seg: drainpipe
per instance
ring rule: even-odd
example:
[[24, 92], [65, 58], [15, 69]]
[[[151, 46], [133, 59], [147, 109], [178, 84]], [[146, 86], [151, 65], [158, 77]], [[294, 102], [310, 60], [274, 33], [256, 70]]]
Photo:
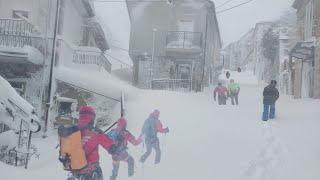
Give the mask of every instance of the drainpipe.
[[57, 0], [56, 6], [55, 19], [54, 29], [53, 44], [51, 58], [50, 71], [48, 92], [47, 99], [46, 110], [46, 114], [43, 138], [47, 137], [46, 134], [48, 127], [48, 123], [50, 116], [51, 101], [52, 91], [53, 77], [53, 73], [56, 51], [57, 37], [59, 21], [60, 8], [61, 0]]

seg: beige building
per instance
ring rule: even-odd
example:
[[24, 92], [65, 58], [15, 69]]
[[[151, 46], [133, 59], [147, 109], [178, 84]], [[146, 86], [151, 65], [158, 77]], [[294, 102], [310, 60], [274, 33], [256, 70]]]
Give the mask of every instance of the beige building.
[[307, 97], [320, 98], [320, 52], [319, 44], [320, 36], [320, 0], [295, 0], [293, 6], [297, 10], [298, 36], [298, 42], [295, 46], [290, 53], [290, 59], [291, 81], [293, 87], [292, 92], [295, 98], [303, 98]]

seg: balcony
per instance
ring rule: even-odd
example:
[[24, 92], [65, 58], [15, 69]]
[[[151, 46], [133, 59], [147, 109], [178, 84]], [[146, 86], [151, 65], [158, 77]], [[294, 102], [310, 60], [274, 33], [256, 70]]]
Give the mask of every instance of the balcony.
[[107, 58], [103, 55], [101, 51], [93, 47], [79, 47], [79, 49], [75, 50], [74, 49], [73, 59], [73, 63], [77, 64], [90, 65], [96, 65], [99, 67], [103, 67], [106, 71], [111, 72], [111, 64]]
[[188, 92], [192, 90], [192, 80], [190, 79], [155, 79], [153, 80], [152, 81], [152, 89], [166, 90], [177, 91]]
[[169, 31], [168, 33], [167, 31], [166, 43], [166, 47], [167, 53], [171, 53], [170, 52], [174, 53], [178, 52], [187, 53], [201, 53], [202, 47], [202, 33], [200, 32], [195, 32], [177, 31]]
[[81, 46], [76, 46], [62, 39], [61, 38], [58, 42], [59, 48], [59, 64], [63, 65], [64, 66], [74, 68], [99, 70], [100, 68], [104, 68], [106, 71], [111, 72], [111, 64], [108, 59], [104, 56], [102, 51], [98, 48], [97, 47]]
[[24, 20], [18, 19], [0, 19], [0, 62], [24, 63], [43, 64], [43, 57], [41, 52], [44, 48], [43, 49], [44, 42], [42, 38], [34, 36], [38, 32], [34, 28], [34, 26], [28, 22]]

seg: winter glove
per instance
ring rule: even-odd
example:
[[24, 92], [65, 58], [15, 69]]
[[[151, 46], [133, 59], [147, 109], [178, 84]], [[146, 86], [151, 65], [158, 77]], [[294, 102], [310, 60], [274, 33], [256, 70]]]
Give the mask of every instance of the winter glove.
[[116, 153], [117, 149], [117, 146], [113, 144], [108, 150], [108, 153], [112, 155], [112, 154]]
[[169, 128], [168, 127], [164, 129], [164, 131], [165, 133], [169, 133]]

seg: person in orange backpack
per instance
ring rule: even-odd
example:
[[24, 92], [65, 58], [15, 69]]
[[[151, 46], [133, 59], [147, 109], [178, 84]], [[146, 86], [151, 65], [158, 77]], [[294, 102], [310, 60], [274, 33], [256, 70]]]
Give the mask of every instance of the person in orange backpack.
[[81, 133], [81, 141], [83, 149], [85, 153], [87, 163], [86, 167], [80, 170], [72, 172], [74, 179], [89, 180], [103, 180], [103, 176], [102, 171], [100, 167], [99, 160], [99, 153], [98, 149], [100, 145], [106, 150], [111, 153], [115, 150], [115, 146], [113, 141], [109, 138], [102, 132], [94, 128], [94, 122], [96, 115], [93, 107], [89, 106], [80, 106], [79, 116], [78, 127]]

